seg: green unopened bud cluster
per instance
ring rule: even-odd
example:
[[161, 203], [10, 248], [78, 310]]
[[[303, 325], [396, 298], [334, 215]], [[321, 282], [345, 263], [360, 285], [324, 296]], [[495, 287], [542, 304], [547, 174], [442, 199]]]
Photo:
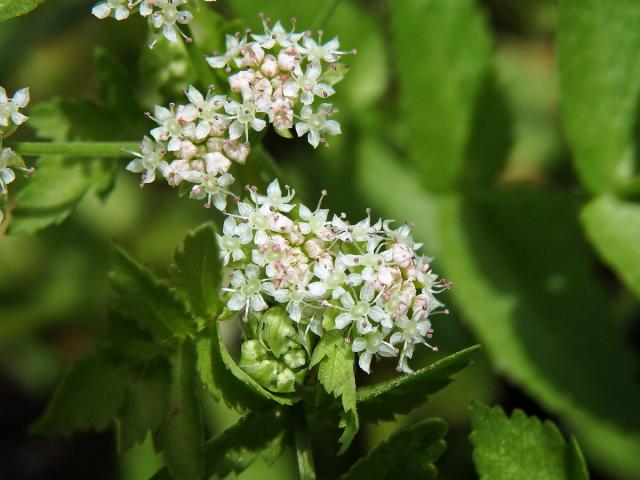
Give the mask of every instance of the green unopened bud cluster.
[[288, 393], [296, 391], [296, 386], [302, 383], [307, 372], [308, 356], [296, 329], [285, 310], [279, 307], [274, 307], [261, 314], [251, 315], [245, 333], [245, 339], [241, 347], [240, 367], [259, 384], [271, 391], [283, 393]]

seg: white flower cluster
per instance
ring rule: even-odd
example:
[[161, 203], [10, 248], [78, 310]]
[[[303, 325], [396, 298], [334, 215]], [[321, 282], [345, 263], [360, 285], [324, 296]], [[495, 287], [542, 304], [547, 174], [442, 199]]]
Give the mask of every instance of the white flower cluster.
[[411, 373], [407, 360], [413, 356], [415, 346], [421, 343], [436, 351], [428, 342], [433, 333], [429, 317], [437, 313], [449, 313], [435, 295], [451, 285], [430, 271], [429, 258], [416, 254], [421, 246], [412, 240], [409, 226], [405, 224], [396, 229], [391, 228], [392, 221], [378, 221], [372, 224], [369, 213], [366, 218], [355, 224], [348, 223], [342, 215], [329, 218], [329, 210], [321, 208], [323, 194], [314, 212], [304, 205], [292, 203], [295, 192], [286, 186], [284, 195], [277, 180], [269, 185], [266, 195], [258, 194], [255, 188], [249, 188], [250, 198], [238, 203], [238, 214], [228, 214], [218, 241], [226, 271], [223, 293], [228, 311], [239, 312], [245, 323], [253, 313], [259, 315], [275, 304], [284, 306], [290, 318], [296, 323], [300, 336], [304, 337], [309, 330], [320, 336], [329, 329], [340, 329], [358, 355], [360, 368], [368, 373], [373, 356], [398, 357], [398, 371]]
[[344, 77], [344, 69], [338, 62], [342, 55], [355, 52], [340, 51], [337, 37], [322, 45], [322, 32], [318, 32], [319, 41], [314, 40], [309, 32], [286, 31], [278, 20], [272, 28], [268, 19], [263, 16], [264, 34], [226, 35], [226, 52], [206, 58], [211, 67], [224, 70], [230, 75], [228, 79], [231, 91], [237, 95], [237, 100], [229, 100], [224, 109], [234, 119], [229, 131], [231, 138], [239, 138], [243, 133], [248, 142], [249, 129], [260, 131], [265, 127], [267, 119], [282, 136], [290, 136], [289, 129], [294, 128], [299, 138], [308, 133], [308, 141], [314, 148], [324, 141], [327, 135], [336, 135], [341, 133], [339, 122], [329, 119], [337, 110], [329, 103], [321, 103], [315, 107], [316, 98], [322, 101], [336, 93], [333, 86]]
[[[4, 88], [0, 86], [0, 195], [8, 195], [8, 185], [16, 179], [15, 170], [21, 171], [27, 174], [31, 174], [34, 169], [25, 167], [23, 159], [10, 148], [2, 148], [3, 139], [14, 131], [18, 126], [23, 124], [29, 118], [19, 111], [28, 105], [30, 97], [28, 88], [19, 89], [10, 99]], [[0, 224], [4, 218], [4, 213], [0, 209]]]
[[128, 152], [137, 157], [127, 165], [127, 170], [138, 173], [142, 172], [142, 184], [154, 182], [157, 169], [172, 187], [178, 187], [184, 180], [193, 184], [190, 193], [191, 198], [206, 199], [205, 206], [209, 208], [212, 204], [221, 211], [226, 208], [227, 196], [232, 195], [228, 188], [236, 179], [228, 172], [233, 162], [244, 163], [250, 151], [249, 144], [240, 142], [237, 138], [233, 139], [225, 138], [226, 131], [233, 120], [220, 110], [228, 104], [227, 97], [220, 95], [212, 95], [211, 89], [205, 96], [191, 85], [186, 93], [190, 103], [183, 105], [171, 104], [169, 108], [156, 106], [153, 114], [146, 114], [159, 125], [150, 131], [151, 138], [145, 136], [140, 146], [141, 152]]
[[137, 11], [141, 16], [149, 18], [150, 25], [161, 33], [155, 36], [150, 46], [151, 49], [159, 39], [161, 35], [170, 41], [174, 42], [178, 41], [178, 36], [182, 36], [187, 42], [192, 40], [181, 30], [180, 25], [189, 24], [193, 18], [193, 14], [185, 8], [189, 0], [105, 0], [96, 4], [92, 9], [92, 14], [101, 20], [111, 16], [119, 21], [127, 19], [132, 11]]

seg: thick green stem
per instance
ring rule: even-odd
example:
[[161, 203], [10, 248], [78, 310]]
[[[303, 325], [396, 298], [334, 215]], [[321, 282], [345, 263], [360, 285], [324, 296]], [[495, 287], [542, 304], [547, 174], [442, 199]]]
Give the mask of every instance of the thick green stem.
[[316, 480], [316, 476], [312, 452], [310, 436], [304, 405], [300, 404], [295, 407], [294, 417], [295, 415], [295, 443], [300, 480]]
[[68, 157], [128, 157], [132, 155], [127, 150], [139, 150], [139, 142], [124, 142], [16, 142], [8, 143], [7, 146], [11, 147], [16, 153], [25, 156], [60, 155]]

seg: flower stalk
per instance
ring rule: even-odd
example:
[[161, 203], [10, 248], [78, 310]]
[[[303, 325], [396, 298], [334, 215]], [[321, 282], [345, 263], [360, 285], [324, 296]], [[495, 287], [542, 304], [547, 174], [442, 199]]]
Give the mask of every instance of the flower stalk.
[[58, 155], [63, 155], [69, 157], [103, 157], [124, 158], [131, 155], [125, 150], [130, 150], [138, 148], [138, 142], [128, 142], [115, 141], [111, 142], [12, 142], [7, 144], [18, 154], [25, 156]]

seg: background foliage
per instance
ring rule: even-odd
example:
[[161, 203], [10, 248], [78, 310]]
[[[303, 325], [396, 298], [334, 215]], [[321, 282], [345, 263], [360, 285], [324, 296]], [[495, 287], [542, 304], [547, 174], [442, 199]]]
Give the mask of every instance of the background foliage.
[[[305, 28], [326, 17], [326, 35], [339, 35], [342, 46], [359, 50], [336, 98], [344, 134], [331, 141], [331, 148], [312, 151], [301, 141], [285, 141], [270, 132], [264, 142], [286, 177], [309, 203], [326, 187], [330, 207], [358, 219], [369, 206], [379, 215], [412, 221], [427, 253], [436, 257], [434, 267], [456, 284], [447, 299], [453, 314], [435, 323], [439, 356], [425, 352], [416, 363], [427, 364], [477, 342], [485, 349], [453, 384], [411, 415], [379, 414], [374, 390], [360, 412], [382, 422], [364, 427], [349, 452], [335, 460], [331, 442], [316, 442], [319, 473], [329, 479], [345, 471], [355, 457], [377, 445], [377, 454], [395, 466], [392, 449], [402, 448], [402, 437], [388, 435], [400, 425], [410, 424], [411, 435], [423, 442], [421, 475], [431, 475], [434, 460], [443, 478], [472, 478], [472, 446], [481, 439], [499, 449], [506, 438], [522, 438], [519, 429], [528, 428], [540, 451], [514, 441], [510, 454], [533, 453], [544, 458], [549, 478], [584, 478], [570, 436], [578, 438], [594, 478], [636, 478], [640, 468], [640, 429], [638, 369], [640, 270], [640, 180], [638, 176], [638, 96], [640, 88], [640, 4], [632, 0], [545, 0], [520, 2], [466, 0], [340, 1], [303, 1], [270, 2], [268, 16], [285, 20], [294, 15]], [[5, 434], [0, 451], [8, 478], [47, 478], [54, 472], [67, 478], [148, 478], [161, 462], [146, 441], [117, 459], [112, 433], [89, 433], [71, 440], [47, 441], [26, 435], [64, 368], [93, 349], [106, 328], [107, 273], [114, 262], [119, 266], [110, 281], [115, 291], [141, 298], [130, 286], [146, 281], [164, 301], [156, 339], [185, 326], [171, 321], [183, 314], [145, 269], [113, 250], [113, 239], [158, 270], [165, 271], [185, 232], [210, 219], [211, 213], [158, 184], [139, 190], [136, 176], [123, 172], [123, 160], [47, 158], [29, 184], [23, 182], [9, 236], [0, 237], [0, 389]], [[146, 27], [142, 21], [99, 22], [89, 15], [90, 2], [46, 2], [31, 14], [0, 24], [0, 83], [10, 91], [29, 84], [32, 94], [31, 122], [17, 134], [23, 139], [137, 141], [149, 126], [140, 112], [181, 95], [176, 76], [196, 77], [188, 60], [165, 44], [150, 53], [145, 46]], [[136, 442], [164, 411], [136, 411], [136, 397], [154, 395], [173, 403], [191, 401], [167, 381], [172, 368], [195, 368], [201, 346], [186, 343], [175, 352], [171, 364], [158, 363], [136, 388], [125, 389], [120, 378], [98, 387], [110, 390], [112, 402], [100, 405], [107, 421], [116, 410], [141, 421], [137, 430], [119, 432], [120, 447]], [[224, 461], [175, 467], [235, 470], [245, 457], [232, 446], [254, 426], [278, 422], [269, 412], [247, 417], [227, 435], [230, 447]], [[251, 27], [258, 24], [257, 12], [267, 6], [254, 0], [219, 0], [215, 8]], [[240, 478], [295, 478], [293, 457], [288, 453], [269, 469], [258, 461]], [[206, 428], [216, 434], [234, 423], [238, 417], [221, 404], [203, 401]], [[81, 362], [74, 381], [87, 382], [114, 359], [108, 345]], [[264, 430], [265, 458], [281, 449], [282, 439]], [[478, 448], [473, 455], [479, 474], [509, 477], [486, 469], [487, 453]], [[134, 359], [118, 359], [125, 379], [139, 375]], [[204, 19], [196, 29], [211, 49], [218, 40], [207, 37], [213, 19]], [[442, 452], [443, 424], [418, 420], [426, 415], [447, 419], [446, 450]], [[515, 410], [516, 406], [531, 415], [552, 419], [566, 435]], [[372, 478], [365, 465], [354, 465], [346, 478]], [[385, 379], [393, 373], [377, 367], [374, 378], [358, 378], [363, 383]], [[467, 409], [473, 400], [502, 405], [506, 412], [479, 406]], [[163, 435], [181, 436], [186, 425], [169, 424]], [[193, 259], [178, 254], [174, 277]], [[318, 429], [318, 437], [336, 439], [341, 432]], [[0, 1], [0, 21], [13, 13]], [[86, 420], [69, 416], [69, 431]], [[221, 331], [231, 343], [237, 331]], [[430, 385], [415, 385], [426, 396]], [[47, 430], [46, 415], [36, 428]], [[196, 304], [202, 312], [216, 305]], [[443, 365], [442, 383], [450, 374]]]

